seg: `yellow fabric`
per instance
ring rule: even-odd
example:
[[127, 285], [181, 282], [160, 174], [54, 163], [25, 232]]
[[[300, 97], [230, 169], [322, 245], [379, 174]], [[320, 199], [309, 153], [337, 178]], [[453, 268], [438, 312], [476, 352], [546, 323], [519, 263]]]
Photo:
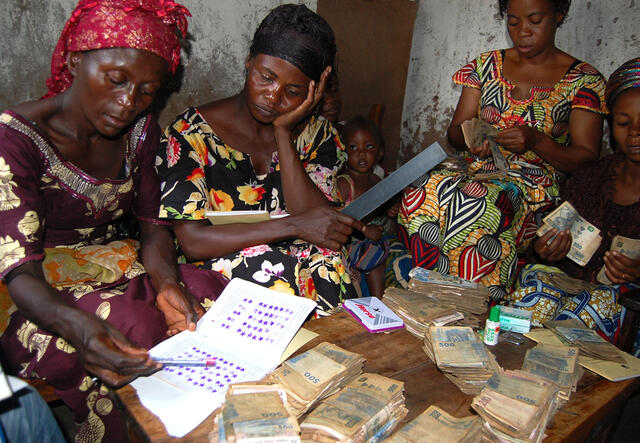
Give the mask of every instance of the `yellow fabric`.
[[[129, 240], [116, 241], [103, 245], [92, 245], [75, 249], [66, 247], [52, 248], [45, 248], [45, 258], [43, 262], [43, 272], [48, 283], [57, 288], [62, 288], [89, 281], [96, 282], [112, 283], [119, 279], [133, 266], [137, 259], [137, 250], [138, 242]], [[10, 316], [16, 309], [5, 285], [0, 282], [0, 336], [8, 325]]]

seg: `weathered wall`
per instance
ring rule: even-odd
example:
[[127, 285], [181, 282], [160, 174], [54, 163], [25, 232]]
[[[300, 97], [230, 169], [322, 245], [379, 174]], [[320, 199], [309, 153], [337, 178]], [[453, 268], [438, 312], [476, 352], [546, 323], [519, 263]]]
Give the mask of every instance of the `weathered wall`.
[[[435, 140], [444, 142], [445, 132], [460, 92], [451, 82], [452, 73], [482, 51], [510, 46], [504, 21], [499, 19], [496, 0], [419, 0], [418, 15], [415, 26], [404, 104], [401, 135], [400, 161], [412, 156]], [[287, 0], [182, 0], [193, 14], [190, 24], [190, 32], [193, 38], [191, 55], [185, 59], [185, 81], [179, 93], [173, 95], [161, 116], [161, 123], [166, 123], [189, 104], [197, 104], [232, 94], [241, 88], [243, 80], [243, 65], [253, 31], [269, 9]], [[0, 28], [4, 30], [5, 39], [0, 40], [0, 110], [22, 101], [37, 98], [45, 92], [44, 84], [49, 68], [50, 56], [64, 22], [77, 0], [3, 0]], [[640, 14], [640, 0], [574, 0], [567, 20], [557, 33], [557, 45], [564, 50], [591, 63], [607, 76], [620, 64], [629, 58], [640, 55], [640, 33], [636, 21]], [[300, 1], [315, 10], [316, 0]]]
[[[480, 53], [492, 49], [511, 47], [506, 28], [506, 21], [500, 19], [496, 0], [420, 0], [413, 38], [413, 44], [405, 95], [399, 162], [411, 157], [434, 141], [445, 142], [447, 128], [462, 88], [454, 85], [451, 79], [453, 73]], [[558, 29], [555, 45], [576, 57], [592, 64], [608, 77], [614, 69], [628, 59], [640, 55], [640, 30], [637, 25], [640, 14], [640, 0], [574, 0], [565, 23]]]
[[[189, 8], [193, 16], [189, 25], [191, 52], [184, 60], [184, 79], [180, 93], [172, 95], [161, 115], [161, 123], [167, 123], [178, 113], [190, 104], [198, 104], [231, 95], [240, 89], [244, 80], [244, 63], [252, 36], [258, 24], [272, 7], [289, 2], [285, 0], [181, 0], [180, 2]], [[3, 12], [0, 16], [0, 29], [5, 30], [5, 38], [0, 41], [0, 77], [2, 81], [0, 88], [0, 109], [4, 109], [13, 104], [40, 97], [46, 90], [44, 84], [50, 68], [50, 57], [64, 23], [77, 3], [77, 0], [2, 0]], [[316, 0], [294, 1], [305, 4], [316, 11]]]

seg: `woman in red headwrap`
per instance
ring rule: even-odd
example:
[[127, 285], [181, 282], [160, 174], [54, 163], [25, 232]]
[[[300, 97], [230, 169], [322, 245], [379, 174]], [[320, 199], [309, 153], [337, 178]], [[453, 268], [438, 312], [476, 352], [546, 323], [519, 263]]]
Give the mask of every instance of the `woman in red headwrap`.
[[[21, 104], [0, 115], [0, 275], [16, 308], [0, 341], [5, 367], [25, 378], [44, 378], [73, 411], [79, 426], [76, 441], [116, 441], [124, 439], [121, 419], [101, 382], [116, 387], [159, 368], [145, 350], [170, 335], [185, 329], [193, 329], [209, 298], [217, 296], [226, 281], [218, 273], [200, 271], [186, 265], [178, 268], [171, 236], [165, 223], [159, 220], [159, 183], [153, 166], [160, 133], [156, 120], [145, 113], [168, 73], [175, 71], [180, 59], [180, 45], [176, 32], [186, 33], [186, 8], [173, 2], [162, 0], [81, 0], [66, 24], [52, 58], [52, 74], [47, 83], [49, 90], [42, 100]], [[141, 243], [122, 238], [119, 221], [129, 214], [139, 220]]]

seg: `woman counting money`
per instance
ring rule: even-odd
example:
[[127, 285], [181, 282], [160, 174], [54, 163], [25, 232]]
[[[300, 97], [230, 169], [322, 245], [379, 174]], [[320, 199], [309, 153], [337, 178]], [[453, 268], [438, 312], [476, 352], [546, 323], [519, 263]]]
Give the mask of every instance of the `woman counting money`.
[[[539, 264], [526, 266], [519, 277], [517, 290], [509, 297], [517, 307], [533, 311], [533, 322], [538, 325], [548, 320], [575, 318], [597, 331], [607, 339], [614, 340], [621, 324], [621, 307], [617, 302], [620, 293], [639, 287], [640, 271], [640, 57], [625, 63], [612, 74], [607, 84], [606, 93], [607, 105], [611, 112], [611, 126], [615, 149], [614, 153], [574, 173], [561, 194], [585, 220], [599, 229], [602, 240], [595, 252], [584, 266], [578, 265], [568, 257], [573, 240], [570, 232], [551, 229], [534, 243], [536, 254], [545, 262], [555, 267]], [[584, 284], [567, 286], [561, 283], [565, 276], [583, 280]]]
[[[509, 292], [515, 279], [518, 253], [524, 251], [536, 234], [536, 215], [551, 208], [557, 201], [559, 172], [572, 172], [585, 162], [599, 157], [604, 106], [604, 78], [590, 65], [576, 59], [555, 46], [556, 29], [563, 23], [570, 6], [570, 0], [499, 0], [500, 11], [507, 18], [507, 29], [514, 47], [483, 53], [453, 75], [453, 81], [464, 86], [447, 135], [451, 145], [465, 152], [469, 165], [466, 174], [450, 171], [434, 171], [426, 176], [422, 183], [405, 193], [399, 221], [406, 244], [411, 251], [414, 265], [480, 282], [487, 286], [493, 299], [500, 300]], [[494, 154], [486, 140], [474, 146], [467, 146], [462, 129], [462, 123], [479, 117], [496, 131]]]
[[[153, 168], [160, 130], [153, 117], [145, 113], [168, 74], [178, 67], [181, 49], [176, 32], [186, 33], [186, 9], [175, 2], [162, 0], [81, 0], [66, 24], [52, 58], [52, 74], [47, 83], [49, 90], [44, 99], [18, 105], [0, 115], [0, 274], [17, 309], [12, 315], [0, 342], [4, 367], [24, 378], [43, 378], [72, 410], [78, 426], [76, 441], [124, 441], [125, 433], [119, 410], [112, 402], [107, 386], [119, 386], [139, 375], [151, 373], [162, 366], [151, 360], [146, 350], [170, 335], [194, 327], [203, 310], [199, 302], [211, 304], [226, 282], [218, 273], [202, 271], [186, 265], [178, 268], [172, 239], [166, 224], [159, 220], [160, 183]], [[130, 213], [140, 222], [141, 242], [119, 238], [119, 219]]]

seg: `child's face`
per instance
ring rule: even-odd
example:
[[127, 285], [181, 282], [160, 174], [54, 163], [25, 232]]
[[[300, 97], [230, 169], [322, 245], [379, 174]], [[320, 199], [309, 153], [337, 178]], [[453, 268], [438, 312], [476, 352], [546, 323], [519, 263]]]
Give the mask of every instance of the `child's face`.
[[636, 162], [640, 162], [640, 88], [632, 88], [620, 95], [616, 101], [612, 112], [613, 118], [612, 128], [614, 137], [621, 151], [630, 160]]
[[383, 151], [377, 144], [374, 136], [367, 129], [356, 129], [349, 134], [345, 142], [348, 155], [348, 165], [349, 169], [362, 173], [366, 173], [371, 171], [379, 160]]

